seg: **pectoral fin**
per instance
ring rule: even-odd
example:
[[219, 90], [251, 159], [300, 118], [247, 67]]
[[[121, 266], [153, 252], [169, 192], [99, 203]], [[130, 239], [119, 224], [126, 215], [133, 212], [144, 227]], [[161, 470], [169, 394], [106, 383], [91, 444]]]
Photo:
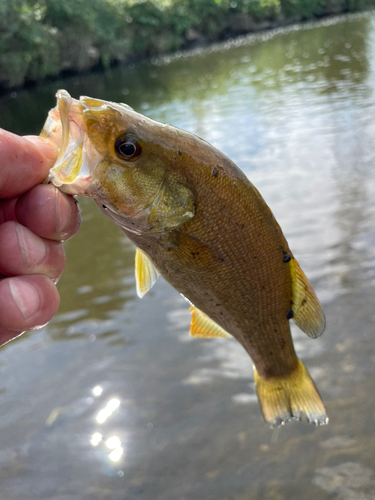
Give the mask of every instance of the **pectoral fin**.
[[325, 316], [317, 297], [313, 289], [308, 280], [299, 266], [298, 262], [294, 259], [292, 259], [289, 265], [290, 265], [292, 280], [292, 297], [293, 305], [292, 303], [293, 318], [298, 327], [310, 337], [315, 338], [321, 335], [325, 328]]
[[190, 311], [192, 315], [190, 328], [189, 332], [191, 336], [202, 338], [207, 338], [218, 337], [227, 338], [232, 336], [225, 331], [225, 330], [218, 325], [205, 314], [194, 306], [190, 306]]
[[135, 271], [136, 283], [137, 295], [141, 298], [150, 290], [156, 281], [159, 276], [158, 272], [149, 258], [144, 252], [138, 248], [136, 249], [135, 264]]

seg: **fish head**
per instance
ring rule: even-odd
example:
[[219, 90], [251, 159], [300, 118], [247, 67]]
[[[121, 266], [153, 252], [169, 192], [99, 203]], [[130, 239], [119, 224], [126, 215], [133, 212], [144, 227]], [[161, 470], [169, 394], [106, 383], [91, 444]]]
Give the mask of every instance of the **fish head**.
[[64, 89], [57, 92], [57, 106], [51, 110], [41, 134], [60, 144], [59, 154], [56, 163], [50, 171], [49, 180], [62, 191], [69, 194], [92, 197], [119, 226], [134, 232], [164, 232], [179, 226], [194, 216], [194, 195], [185, 177], [176, 166], [176, 129], [154, 121], [136, 112], [130, 106], [87, 97], [73, 99]]

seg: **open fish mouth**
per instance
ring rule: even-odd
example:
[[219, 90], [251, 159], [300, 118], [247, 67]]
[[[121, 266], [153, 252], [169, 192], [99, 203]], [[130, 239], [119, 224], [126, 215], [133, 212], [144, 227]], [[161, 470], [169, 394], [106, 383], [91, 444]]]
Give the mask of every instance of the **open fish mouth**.
[[[89, 107], [98, 107], [103, 105], [103, 101], [82, 97], [78, 100], [71, 97], [67, 91], [60, 90], [56, 93], [57, 101], [57, 106], [49, 111], [48, 117], [41, 133], [41, 137], [47, 138], [60, 145], [57, 161], [50, 172], [47, 182], [51, 182], [62, 191], [69, 194], [88, 196], [87, 190], [91, 182], [92, 175], [101, 160], [102, 156], [94, 147], [88, 136], [83, 115], [83, 111]], [[89, 101], [89, 106], [85, 102]]]

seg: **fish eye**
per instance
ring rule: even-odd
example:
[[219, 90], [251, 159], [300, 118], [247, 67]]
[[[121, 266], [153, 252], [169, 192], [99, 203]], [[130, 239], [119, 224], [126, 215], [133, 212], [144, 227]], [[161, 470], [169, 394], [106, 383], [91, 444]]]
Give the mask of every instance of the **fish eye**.
[[142, 152], [142, 148], [140, 143], [135, 136], [127, 135], [123, 135], [118, 137], [115, 143], [115, 151], [118, 157], [123, 160], [132, 161], [138, 158]]

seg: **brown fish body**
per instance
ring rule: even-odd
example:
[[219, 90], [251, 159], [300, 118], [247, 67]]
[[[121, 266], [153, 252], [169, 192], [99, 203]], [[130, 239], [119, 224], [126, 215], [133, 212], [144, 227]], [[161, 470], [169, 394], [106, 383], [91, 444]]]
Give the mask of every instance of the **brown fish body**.
[[[192, 303], [237, 339], [249, 353], [259, 374], [270, 376], [286, 375], [296, 368], [297, 360], [292, 341], [287, 316], [291, 308], [292, 285], [289, 264], [284, 262], [284, 255], [290, 252], [287, 243], [273, 215], [257, 191], [236, 165], [214, 148], [204, 163], [190, 155], [185, 141], [183, 153], [174, 152], [182, 165], [182, 172], [195, 195], [196, 207], [195, 217], [178, 228], [162, 234], [137, 235], [124, 229], [130, 239], [149, 256], [162, 276]], [[196, 151], [209, 146], [198, 138], [190, 137], [190, 149]]]
[[137, 290], [141, 297], [154, 284], [158, 272], [192, 304], [192, 322], [190, 334], [203, 337], [234, 335], [253, 359], [256, 389], [265, 419], [274, 426], [305, 414], [308, 420], [318, 424], [328, 423], [324, 406], [306, 369], [295, 354], [289, 326], [290, 317], [308, 336], [317, 337], [324, 331], [325, 320], [317, 297], [292, 254], [277, 222], [257, 190], [235, 164], [219, 151], [193, 134], [156, 122], [137, 113], [125, 105], [83, 97], [77, 101], [61, 90], [58, 94], [58, 106], [51, 111], [41, 135], [52, 138], [58, 133], [62, 144], [57, 162], [51, 171], [51, 181], [64, 192], [92, 197], [109, 217], [120, 227], [137, 246], [136, 261]]

